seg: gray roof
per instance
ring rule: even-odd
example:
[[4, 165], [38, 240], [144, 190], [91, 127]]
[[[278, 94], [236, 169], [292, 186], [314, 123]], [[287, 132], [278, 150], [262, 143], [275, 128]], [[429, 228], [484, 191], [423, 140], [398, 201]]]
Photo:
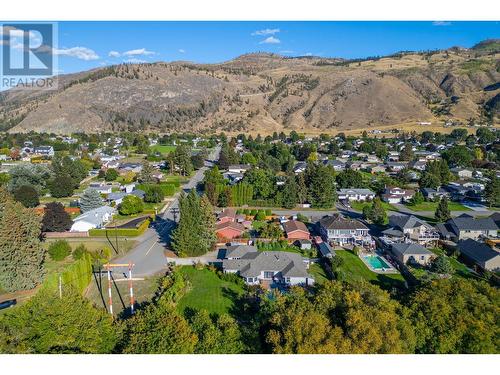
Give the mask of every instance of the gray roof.
[[98, 226], [102, 225], [104, 221], [103, 219], [106, 214], [112, 214], [115, 212], [115, 208], [108, 206], [104, 206], [88, 211], [77, 217], [73, 221], [75, 222], [82, 221], [90, 223]]
[[112, 192], [107, 196], [107, 200], [114, 201], [114, 200], [118, 200], [123, 198], [128, 194], [124, 192]]
[[403, 237], [404, 235], [405, 234], [401, 231], [396, 229], [390, 228], [383, 231], [381, 232], [385, 235], [397, 237]]
[[319, 224], [327, 229], [368, 229], [364, 224], [359, 221], [351, 219], [345, 218], [339, 214], [333, 214], [332, 216], [328, 216], [320, 219]]
[[476, 219], [468, 215], [461, 215], [461, 216], [451, 219], [450, 218], [450, 222], [454, 224], [459, 230], [498, 230], [498, 226], [496, 225], [494, 221], [491, 217], [483, 218], [478, 218]]
[[318, 249], [320, 252], [322, 256], [327, 257], [334, 255], [334, 251], [328, 243], [324, 242], [320, 242], [318, 245]]
[[472, 239], [466, 239], [468, 240], [459, 241], [457, 245], [461, 253], [472, 260], [479, 263], [483, 263], [496, 257], [500, 256], [500, 254], [489, 246], [487, 244], [476, 241]]
[[341, 188], [343, 189], [339, 189], [338, 193], [343, 194], [350, 194], [369, 195], [375, 195], [375, 193], [369, 189], [361, 188], [351, 188], [353, 189], [345, 188]]
[[430, 225], [423, 221], [412, 215], [391, 215], [389, 218], [389, 225], [396, 228], [401, 229], [407, 229], [416, 228], [422, 226], [430, 227]]
[[244, 255], [250, 252], [258, 252], [258, 250], [255, 246], [247, 245], [236, 245], [234, 246], [228, 246], [225, 254], [225, 258], [240, 258]]
[[287, 252], [273, 251], [265, 251], [259, 252], [254, 246], [236, 246], [230, 251], [231, 256], [236, 252], [240, 255], [240, 259], [223, 259], [223, 270], [237, 270], [242, 277], [257, 277], [264, 271], [269, 271], [280, 272], [283, 277], [303, 277], [312, 278], [307, 272], [305, 265], [300, 254]]
[[395, 243], [397, 244], [393, 244], [391, 249], [394, 253], [398, 253], [402, 255], [429, 255], [433, 254], [433, 253], [422, 246], [414, 243]]

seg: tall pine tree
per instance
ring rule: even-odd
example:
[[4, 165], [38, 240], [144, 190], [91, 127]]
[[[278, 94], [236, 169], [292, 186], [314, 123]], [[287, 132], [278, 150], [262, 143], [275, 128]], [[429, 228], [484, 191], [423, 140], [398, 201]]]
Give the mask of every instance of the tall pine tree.
[[451, 214], [448, 205], [448, 200], [446, 196], [443, 196], [439, 202], [435, 212], [435, 217], [438, 222], [444, 222], [450, 219], [451, 218]]

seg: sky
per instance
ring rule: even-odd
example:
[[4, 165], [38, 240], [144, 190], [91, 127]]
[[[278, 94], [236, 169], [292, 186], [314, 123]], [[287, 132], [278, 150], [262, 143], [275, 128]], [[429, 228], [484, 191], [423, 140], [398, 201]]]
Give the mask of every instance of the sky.
[[324, 57], [356, 58], [389, 54], [403, 50], [427, 50], [447, 48], [453, 46], [470, 47], [483, 39], [500, 38], [500, 22], [379, 22], [320, 22], [316, 21], [302, 22], [140, 22], [129, 21], [97, 22], [58, 22], [58, 74], [65, 74], [125, 62], [144, 62], [185, 60], [200, 63], [224, 62], [245, 53], [260, 51], [271, 52], [289, 56], [314, 55]]

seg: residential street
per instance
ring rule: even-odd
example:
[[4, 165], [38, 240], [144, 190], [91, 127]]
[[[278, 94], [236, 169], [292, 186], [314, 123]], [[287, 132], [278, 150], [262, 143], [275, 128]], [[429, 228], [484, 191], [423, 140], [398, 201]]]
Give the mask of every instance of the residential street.
[[[114, 263], [134, 263], [134, 276], [141, 277], [150, 276], [164, 269], [169, 260], [165, 254], [166, 247], [169, 242], [171, 232], [175, 227], [175, 222], [178, 221], [179, 201], [179, 193], [177, 193], [169, 206], [162, 215], [158, 215], [157, 219], [147, 231], [141, 236], [137, 238], [138, 245], [123, 257], [113, 260]], [[197, 171], [190, 179], [187, 183], [181, 186], [182, 190], [187, 191], [191, 189], [196, 188], [197, 184], [203, 180], [205, 171], [213, 166], [214, 162], [218, 160], [220, 152], [220, 148], [218, 145], [209, 156], [209, 160], [205, 161], [205, 166]]]

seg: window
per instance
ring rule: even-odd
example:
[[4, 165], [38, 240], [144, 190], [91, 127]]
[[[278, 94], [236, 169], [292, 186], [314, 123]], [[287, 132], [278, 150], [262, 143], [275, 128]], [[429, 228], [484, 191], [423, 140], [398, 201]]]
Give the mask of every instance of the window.
[[286, 283], [290, 283], [290, 277], [286, 277], [285, 280]]
[[420, 259], [423, 260], [425, 260], [425, 256], [421, 255]]
[[274, 276], [274, 272], [272, 271], [264, 271], [264, 278], [266, 279], [270, 279]]

